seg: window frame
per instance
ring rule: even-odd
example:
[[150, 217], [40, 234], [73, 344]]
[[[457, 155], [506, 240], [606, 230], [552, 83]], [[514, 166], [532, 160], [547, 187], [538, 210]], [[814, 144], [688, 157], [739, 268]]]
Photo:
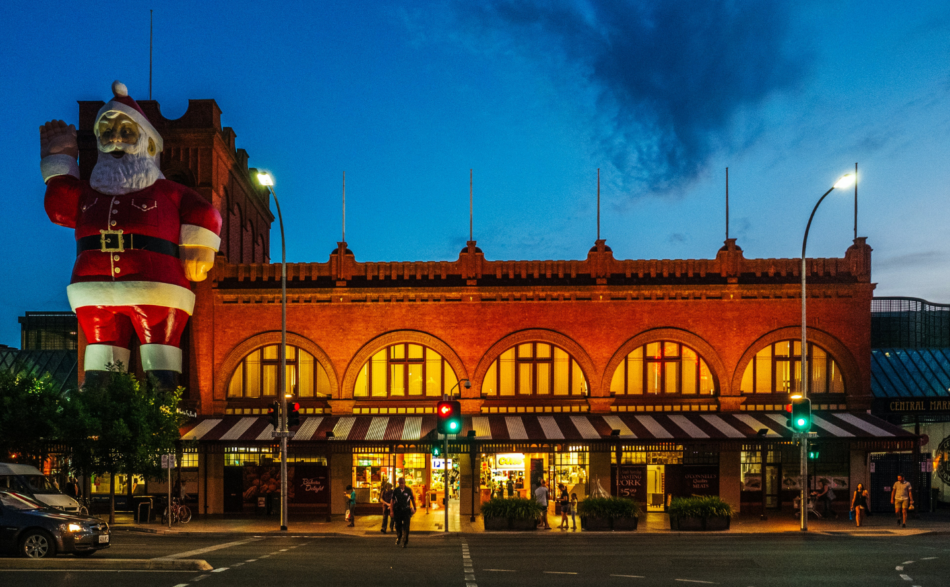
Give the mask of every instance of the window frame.
[[[582, 367], [568, 351], [553, 343], [542, 341], [529, 341], [515, 344], [506, 349], [495, 358], [489, 366], [484, 379], [494, 370], [495, 382], [495, 394], [482, 393], [488, 397], [513, 399], [545, 397], [555, 399], [577, 398], [589, 396], [590, 385]], [[504, 354], [510, 350], [514, 350], [514, 388], [513, 395], [506, 395], [501, 392], [502, 371], [500, 362]], [[568, 358], [567, 377], [568, 394], [555, 394], [555, 349], [560, 350]], [[540, 364], [550, 365], [548, 380], [548, 393], [538, 393], [538, 368]], [[531, 365], [531, 383], [532, 389], [530, 393], [521, 393], [521, 365]], [[587, 391], [575, 391], [574, 380], [575, 367], [579, 370], [584, 380], [584, 387]], [[550, 357], [539, 357], [537, 348], [539, 344], [550, 346]], [[521, 346], [531, 344], [531, 357], [522, 357], [520, 352]]]
[[[226, 401], [256, 401], [263, 400], [267, 401], [280, 400], [280, 390], [276, 391], [274, 395], [266, 395], [265, 390], [265, 366], [275, 366], [278, 374], [280, 373], [280, 344], [269, 343], [253, 349], [242, 358], [238, 366], [232, 373], [227, 385], [226, 396]], [[294, 384], [290, 394], [295, 399], [304, 401], [326, 399], [332, 397], [332, 389], [327, 391], [325, 395], [320, 395], [319, 388], [319, 370], [323, 370], [329, 384], [329, 374], [324, 366], [314, 354], [301, 347], [287, 344], [288, 356], [286, 362], [288, 368], [293, 367]], [[300, 370], [300, 352], [305, 352], [312, 357], [314, 365], [312, 374], [313, 380], [313, 395], [305, 397], [299, 396]], [[260, 353], [260, 358], [258, 370], [258, 379], [260, 394], [256, 397], [250, 397], [246, 395], [248, 377], [247, 366], [248, 359], [255, 353]], [[239, 370], [241, 370], [241, 395], [231, 395], [231, 383]], [[270, 359], [264, 358], [264, 349], [269, 347], [277, 347], [277, 359]], [[294, 348], [292, 359], [289, 351]]]
[[[447, 382], [446, 377], [447, 369], [451, 369], [457, 383], [458, 378], [445, 356], [434, 349], [423, 344], [412, 342], [401, 342], [391, 344], [375, 352], [366, 360], [357, 373], [357, 384], [365, 371], [365, 380], [367, 384], [367, 390], [365, 395], [358, 395], [356, 386], [354, 386], [353, 399], [360, 400], [432, 400], [440, 398], [449, 391], [446, 387]], [[386, 395], [374, 395], [372, 386], [373, 376], [374, 358], [381, 350], [385, 350], [386, 356], [385, 368], [386, 372]], [[429, 363], [427, 356], [430, 351], [440, 358], [440, 376], [441, 394], [427, 395], [427, 386]], [[409, 395], [409, 365], [422, 365], [422, 392], [418, 395]], [[402, 365], [404, 394], [399, 395], [393, 395], [393, 365]], [[409, 345], [418, 346], [423, 349], [421, 358], [409, 358]], [[403, 346], [403, 358], [393, 358], [393, 348]]]
[[[613, 392], [615, 396], [634, 397], [683, 397], [690, 398], [713, 397], [718, 396], [719, 388], [716, 378], [708, 362], [697, 350], [687, 344], [669, 340], [658, 340], [644, 343], [625, 354], [621, 363], [616, 369], [623, 369], [623, 389], [619, 392]], [[683, 376], [684, 366], [683, 361], [684, 349], [689, 349], [697, 358], [694, 377], [695, 391], [690, 393], [683, 393], [684, 380]], [[629, 358], [632, 354], [642, 349], [642, 372], [641, 393], [630, 393], [630, 363]], [[660, 375], [659, 392], [655, 393], [648, 392], [648, 379], [650, 375], [651, 364], [660, 364]], [[667, 392], [667, 364], [676, 364], [676, 374], [677, 380], [676, 391]], [[712, 390], [708, 393], [702, 393], [702, 367], [704, 363], [712, 381]], [[646, 349], [653, 344], [659, 345], [660, 351], [660, 357], [649, 356]], [[666, 357], [666, 347], [669, 343], [677, 345], [677, 356]], [[612, 381], [615, 374], [611, 374]]]
[[[745, 369], [740, 380], [740, 395], [789, 394], [798, 391], [791, 386], [786, 390], [777, 390], [778, 368], [779, 363], [786, 363], [790, 365], [791, 382], [798, 381], [799, 389], [801, 385], [801, 341], [797, 339], [783, 339], [764, 346], [758, 349], [752, 356], [746, 370], [751, 369], [752, 390], [748, 391], [743, 390], [741, 382], [745, 378]], [[816, 346], [825, 353], [824, 383], [824, 391], [819, 393], [823, 394], [844, 395], [847, 391], [845, 379], [838, 360], [824, 347], [811, 341], [807, 341], [807, 349], [809, 388], [814, 380], [815, 359], [813, 350]], [[771, 388], [767, 391], [757, 391], [758, 375], [757, 371], [759, 361], [755, 358], [766, 349], [770, 349], [771, 355], [769, 363], [771, 370]], [[834, 370], [829, 366], [834, 364], [841, 380], [841, 392], [832, 391], [833, 387], [833, 374]], [[776, 345], [789, 344], [789, 352], [787, 356], [776, 356]], [[795, 355], [794, 350], [797, 343], [799, 347], [799, 353]]]

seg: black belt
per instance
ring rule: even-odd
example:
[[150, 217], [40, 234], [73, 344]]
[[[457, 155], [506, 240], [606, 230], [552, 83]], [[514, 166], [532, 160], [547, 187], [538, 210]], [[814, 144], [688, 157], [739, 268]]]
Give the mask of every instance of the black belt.
[[98, 251], [110, 253], [120, 253], [130, 250], [144, 250], [176, 257], [179, 257], [179, 244], [160, 238], [136, 234], [126, 234], [119, 230], [100, 230], [101, 234], [84, 237], [77, 240], [77, 256], [85, 251]]

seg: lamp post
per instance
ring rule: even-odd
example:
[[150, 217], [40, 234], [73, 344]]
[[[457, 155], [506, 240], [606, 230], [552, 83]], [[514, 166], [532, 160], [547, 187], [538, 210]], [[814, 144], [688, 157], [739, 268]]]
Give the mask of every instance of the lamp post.
[[[448, 436], [446, 433], [444, 440], [444, 449], [443, 453], [444, 467], [444, 532], [449, 532], [449, 514], [448, 510], [449, 504], [449, 465]], [[455, 389], [464, 382], [466, 388], [471, 389], [471, 381], [467, 379], [461, 379], [453, 386], [445, 397], [445, 400], [450, 400]], [[474, 489], [474, 478], [473, 480], [473, 491]]]
[[281, 483], [280, 530], [286, 532], [288, 528], [287, 446], [289, 434], [288, 425], [286, 377], [286, 256], [284, 226], [278, 200], [274, 188], [274, 178], [267, 172], [262, 171], [257, 174], [257, 178], [260, 185], [266, 187], [269, 192], [274, 199], [277, 210], [281, 236], [281, 322], [280, 369], [278, 373], [278, 391], [280, 395], [280, 430], [274, 433], [280, 438], [281, 454]]
[[[849, 187], [855, 182], [855, 175], [847, 174], [837, 180], [833, 186], [823, 194], [816, 204], [809, 218], [803, 240], [801, 260], [801, 303], [802, 307], [801, 334], [801, 389], [800, 394], [793, 394], [793, 399], [807, 399], [809, 384], [809, 374], [808, 367], [806, 307], [807, 298], [806, 293], [806, 247], [811, 224], [818, 208], [824, 199], [836, 188], [841, 189]], [[801, 438], [800, 445], [800, 457], [801, 495], [800, 499], [801, 531], [807, 531], [807, 499], [808, 495], [807, 480], [807, 470], [808, 444], [807, 433], [803, 433]]]

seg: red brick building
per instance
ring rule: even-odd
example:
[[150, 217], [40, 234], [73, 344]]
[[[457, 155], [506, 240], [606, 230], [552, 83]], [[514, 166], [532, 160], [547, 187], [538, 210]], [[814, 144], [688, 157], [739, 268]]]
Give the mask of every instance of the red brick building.
[[[327, 261], [287, 265], [288, 392], [301, 407], [302, 421], [290, 443], [292, 507], [344, 512], [342, 488], [352, 483], [362, 504], [377, 501], [383, 480], [406, 475], [421, 501], [437, 507], [433, 492], [444, 478], [429, 456], [435, 404], [444, 392], [461, 396], [465, 426], [449, 450], [462, 515], [474, 514], [489, 494], [528, 494], [541, 476], [566, 485], [582, 498], [600, 488], [636, 498], [658, 512], [676, 495], [715, 494], [744, 509], [789, 507], [798, 486], [798, 454], [780, 409], [799, 385], [801, 300], [799, 259], [749, 259], [732, 238], [709, 260], [618, 260], [601, 239], [582, 260], [492, 261], [471, 241], [455, 261], [361, 262], [340, 242]], [[199, 416], [183, 428], [185, 441], [197, 441], [197, 459], [188, 447], [191, 490], [199, 495], [198, 513], [248, 511], [276, 488], [276, 446], [265, 413], [277, 396], [277, 346], [280, 340], [280, 264], [269, 263], [267, 193], [251, 184], [246, 153], [234, 150], [234, 132], [221, 126], [214, 101], [192, 101], [188, 112], [177, 122], [161, 119], [156, 102], [141, 103], [167, 144], [162, 165], [217, 204], [227, 221], [221, 254], [209, 279], [196, 285], [197, 302], [190, 326], [186, 367], [187, 400]], [[821, 456], [811, 470], [837, 488], [843, 501], [852, 485], [866, 480], [868, 451], [909, 448], [913, 436], [870, 416], [870, 359], [871, 249], [861, 237], [839, 258], [807, 260], [810, 382]], [[91, 169], [91, 115], [99, 106], [82, 103], [83, 171]]]

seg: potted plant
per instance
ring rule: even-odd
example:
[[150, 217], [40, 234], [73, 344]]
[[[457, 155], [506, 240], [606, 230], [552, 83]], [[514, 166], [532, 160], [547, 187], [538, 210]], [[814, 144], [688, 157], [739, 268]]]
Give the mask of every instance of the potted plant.
[[730, 505], [717, 496], [695, 496], [686, 498], [674, 498], [669, 508], [669, 517], [672, 530], [685, 531], [699, 531], [728, 530], [733, 511]]
[[578, 503], [578, 513], [581, 517], [583, 529], [590, 531], [605, 531], [609, 530], [624, 531], [636, 530], [640, 511], [639, 504], [629, 499], [618, 497], [590, 497]]
[[482, 504], [481, 509], [483, 517], [485, 530], [536, 530], [543, 509], [537, 502], [531, 499], [521, 498], [513, 498], [505, 499], [496, 497]]

